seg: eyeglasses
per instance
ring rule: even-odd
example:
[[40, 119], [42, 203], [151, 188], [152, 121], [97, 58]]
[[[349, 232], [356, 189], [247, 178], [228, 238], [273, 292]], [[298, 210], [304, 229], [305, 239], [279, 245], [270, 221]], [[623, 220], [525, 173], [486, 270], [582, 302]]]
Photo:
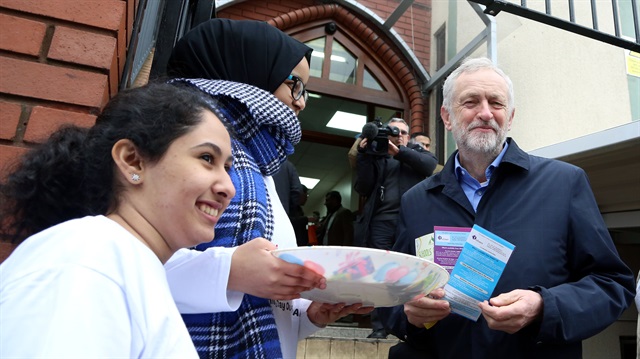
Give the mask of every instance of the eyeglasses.
[[403, 135], [407, 135], [409, 134], [408, 131], [404, 130], [399, 130], [400, 134]]
[[302, 79], [297, 76], [293, 75], [288, 75], [287, 80], [293, 81], [293, 83], [291, 87], [291, 94], [294, 99], [296, 101], [303, 97], [305, 102], [306, 103], [308, 99], [308, 93], [305, 88], [305, 84], [303, 83]]

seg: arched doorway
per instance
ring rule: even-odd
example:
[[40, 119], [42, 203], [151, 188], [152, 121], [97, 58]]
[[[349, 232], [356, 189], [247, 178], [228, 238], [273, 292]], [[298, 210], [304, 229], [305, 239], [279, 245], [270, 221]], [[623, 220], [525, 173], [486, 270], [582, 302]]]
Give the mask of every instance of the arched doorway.
[[[424, 128], [422, 96], [416, 81], [402, 57], [384, 40], [384, 34], [377, 34], [344, 9], [334, 6], [331, 14], [312, 18], [308, 15], [301, 17], [296, 14], [315, 14], [301, 9], [270, 21], [283, 30], [313, 48], [310, 79], [307, 87], [310, 92], [310, 99], [306, 110], [299, 115], [303, 131], [302, 141], [290, 159], [296, 166], [301, 177], [309, 177], [321, 180], [311, 192], [305, 210], [309, 212], [317, 210], [324, 214], [324, 196], [328, 191], [337, 190], [342, 194], [344, 206], [355, 211], [360, 207], [357, 195], [352, 196], [354, 175], [348, 163], [347, 152], [365, 122], [378, 118], [384, 122], [393, 117], [402, 117], [418, 132]], [[359, 125], [355, 125], [339, 115], [359, 118]], [[364, 32], [370, 36], [362, 36]]]

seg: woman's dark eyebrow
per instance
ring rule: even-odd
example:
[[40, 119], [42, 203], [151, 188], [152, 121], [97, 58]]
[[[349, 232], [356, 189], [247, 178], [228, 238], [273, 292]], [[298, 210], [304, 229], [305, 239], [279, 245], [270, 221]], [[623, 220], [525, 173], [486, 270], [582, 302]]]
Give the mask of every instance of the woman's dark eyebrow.
[[[219, 146], [214, 143], [208, 142], [206, 142], [199, 145], [192, 147], [195, 148], [206, 147], [211, 149], [211, 150], [216, 156], [220, 157], [222, 153], [222, 152]], [[229, 155], [225, 162], [233, 162], [233, 155]]]

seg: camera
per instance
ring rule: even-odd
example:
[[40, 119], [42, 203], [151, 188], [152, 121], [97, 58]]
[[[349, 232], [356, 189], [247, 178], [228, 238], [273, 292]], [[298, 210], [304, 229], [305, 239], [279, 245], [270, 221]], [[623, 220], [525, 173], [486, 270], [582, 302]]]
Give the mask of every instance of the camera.
[[363, 126], [361, 137], [366, 138], [368, 143], [364, 153], [375, 155], [386, 155], [388, 152], [388, 136], [397, 137], [400, 132], [398, 128], [394, 126], [383, 125], [380, 119], [376, 118], [375, 120], [367, 123]]

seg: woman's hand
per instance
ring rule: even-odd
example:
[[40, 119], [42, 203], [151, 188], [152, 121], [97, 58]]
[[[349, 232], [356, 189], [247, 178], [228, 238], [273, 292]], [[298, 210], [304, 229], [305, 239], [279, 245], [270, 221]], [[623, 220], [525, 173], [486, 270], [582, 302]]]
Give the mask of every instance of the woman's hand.
[[350, 314], [366, 314], [371, 312], [375, 307], [363, 307], [362, 303], [347, 305], [344, 303], [332, 304], [326, 303], [312, 302], [307, 310], [307, 315], [312, 323], [319, 327], [323, 327], [330, 323], [332, 323], [341, 318]]
[[227, 290], [233, 290], [264, 298], [282, 300], [288, 300], [300, 298], [300, 292], [316, 288], [322, 289], [326, 288], [326, 279], [312, 270], [301, 265], [289, 263], [272, 255], [271, 251], [278, 247], [264, 238], [256, 238], [238, 247], [233, 254]]

